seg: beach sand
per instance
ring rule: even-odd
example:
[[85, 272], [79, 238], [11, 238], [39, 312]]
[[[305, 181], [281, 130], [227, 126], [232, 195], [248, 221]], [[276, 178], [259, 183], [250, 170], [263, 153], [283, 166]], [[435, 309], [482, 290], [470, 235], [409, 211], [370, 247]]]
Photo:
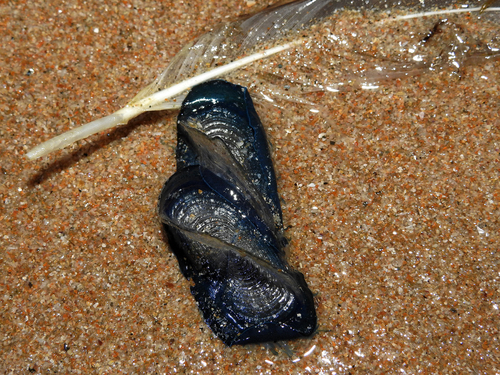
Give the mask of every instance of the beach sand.
[[[283, 349], [260, 345], [227, 348], [204, 323], [175, 258], [162, 236], [155, 206], [163, 184], [175, 170], [176, 111], [145, 114], [118, 129], [102, 133], [36, 161], [27, 161], [24, 154], [38, 143], [91, 120], [114, 112], [154, 79], [183, 46], [215, 24], [264, 7], [266, 2], [115, 2], [108, 5], [70, 0], [63, 5], [38, 1], [1, 5], [0, 166], [0, 300], [0, 372], [7, 374], [34, 373], [116, 374], [123, 373], [310, 373], [314, 374], [397, 373], [500, 373], [500, 251], [500, 60], [482, 60], [454, 71], [448, 68], [429, 74], [392, 80], [377, 90], [308, 93], [307, 99], [322, 104], [320, 113], [301, 103], [257, 101], [257, 109], [269, 134], [278, 175], [290, 263], [304, 274], [316, 300], [319, 324], [316, 336], [286, 343], [291, 357]], [[262, 64], [277, 74], [279, 56]], [[260, 95], [256, 86], [250, 94]]]

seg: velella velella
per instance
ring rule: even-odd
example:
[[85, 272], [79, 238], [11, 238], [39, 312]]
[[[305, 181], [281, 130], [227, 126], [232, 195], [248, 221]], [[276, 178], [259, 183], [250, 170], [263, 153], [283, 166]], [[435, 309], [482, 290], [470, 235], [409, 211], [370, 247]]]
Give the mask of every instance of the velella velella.
[[312, 335], [317, 321], [312, 293], [308, 287], [302, 274], [287, 264], [284, 249], [287, 243], [283, 233], [282, 215], [273, 166], [265, 133], [246, 88], [221, 80], [214, 80], [194, 87], [184, 100], [177, 122], [178, 143], [176, 151], [177, 171], [165, 184], [159, 199], [159, 214], [171, 246], [184, 276], [194, 281], [191, 291], [206, 322], [217, 336], [228, 346], [290, 339]]

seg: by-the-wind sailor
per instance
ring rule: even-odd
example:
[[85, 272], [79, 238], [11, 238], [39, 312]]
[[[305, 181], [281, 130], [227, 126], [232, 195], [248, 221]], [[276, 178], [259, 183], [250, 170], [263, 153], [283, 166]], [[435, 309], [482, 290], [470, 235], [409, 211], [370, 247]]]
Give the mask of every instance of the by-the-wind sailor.
[[183, 274], [195, 282], [191, 289], [206, 322], [217, 336], [227, 345], [273, 341], [308, 336], [314, 332], [317, 321], [312, 294], [301, 273], [291, 268], [286, 261], [284, 249], [287, 243], [283, 235], [282, 217], [274, 170], [265, 133], [246, 88], [219, 79], [195, 86], [184, 100], [178, 119], [177, 171], [166, 183], [159, 198], [159, 213], [164, 227]]

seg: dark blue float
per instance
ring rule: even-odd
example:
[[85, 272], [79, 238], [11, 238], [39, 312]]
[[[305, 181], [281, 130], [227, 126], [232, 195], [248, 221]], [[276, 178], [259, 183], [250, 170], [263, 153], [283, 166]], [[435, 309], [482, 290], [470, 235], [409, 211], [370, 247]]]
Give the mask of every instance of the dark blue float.
[[274, 170], [265, 133], [246, 88], [219, 79], [195, 86], [184, 100], [178, 119], [177, 171], [166, 183], [159, 198], [159, 214], [171, 246], [185, 277], [195, 282], [191, 289], [206, 322], [217, 336], [227, 345], [267, 342], [309, 336], [315, 331], [317, 322], [313, 297], [301, 273], [291, 268], [286, 261], [284, 249], [287, 243], [283, 233], [282, 217]]

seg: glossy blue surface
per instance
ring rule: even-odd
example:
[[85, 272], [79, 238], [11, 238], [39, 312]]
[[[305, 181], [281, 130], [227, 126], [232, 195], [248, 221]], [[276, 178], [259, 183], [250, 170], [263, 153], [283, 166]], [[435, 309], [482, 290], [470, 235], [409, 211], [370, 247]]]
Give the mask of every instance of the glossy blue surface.
[[194, 87], [185, 100], [178, 118], [177, 171], [165, 184], [159, 200], [159, 213], [171, 246], [184, 276], [193, 280], [195, 285], [191, 289], [205, 320], [217, 336], [227, 345], [283, 340], [311, 335], [317, 326], [313, 297], [301, 273], [290, 267], [285, 258], [284, 248], [287, 242], [283, 235], [282, 218], [274, 171], [265, 133], [247, 90], [242, 87], [220, 80], [214, 80]]

